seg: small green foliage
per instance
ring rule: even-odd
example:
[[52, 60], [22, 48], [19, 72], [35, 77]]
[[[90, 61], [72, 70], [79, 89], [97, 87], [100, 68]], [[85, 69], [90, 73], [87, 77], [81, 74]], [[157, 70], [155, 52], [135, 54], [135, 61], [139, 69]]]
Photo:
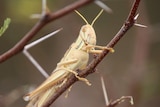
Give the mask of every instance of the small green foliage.
[[2, 36], [4, 32], [5, 32], [9, 25], [11, 21], [11, 19], [10, 18], [6, 18], [3, 25], [0, 29], [0, 36]]

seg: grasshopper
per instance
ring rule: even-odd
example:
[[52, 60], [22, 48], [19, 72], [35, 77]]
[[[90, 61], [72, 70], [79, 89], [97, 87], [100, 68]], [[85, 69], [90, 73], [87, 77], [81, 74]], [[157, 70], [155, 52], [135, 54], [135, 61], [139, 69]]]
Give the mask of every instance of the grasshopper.
[[[94, 23], [101, 14], [102, 14], [103, 10], [100, 11], [100, 12], [95, 18], [90, 25], [85, 18], [77, 11], [75, 11], [86, 23], [86, 25], [83, 25], [80, 30], [79, 35], [76, 41], [73, 43], [71, 45], [64, 55], [64, 56], [57, 65], [57, 66], [50, 76], [41, 84], [38, 88], [24, 96], [24, 99], [31, 102], [26, 106], [29, 107], [40, 107], [44, 105], [56, 92], [56, 90], [62, 86], [63, 86], [70, 76], [72, 74], [74, 74], [76, 78], [77, 78], [80, 80], [85, 82], [86, 84], [91, 85], [87, 79], [85, 78], [79, 77], [77, 72], [76, 71], [77, 69], [82, 70], [86, 68], [89, 58], [89, 53], [97, 54], [101, 53], [104, 49], [107, 49], [112, 52], [115, 51], [111, 48], [109, 48], [101, 46], [97, 46], [96, 43], [96, 35], [93, 26]], [[96, 47], [97, 49], [97, 50], [95, 49]]]

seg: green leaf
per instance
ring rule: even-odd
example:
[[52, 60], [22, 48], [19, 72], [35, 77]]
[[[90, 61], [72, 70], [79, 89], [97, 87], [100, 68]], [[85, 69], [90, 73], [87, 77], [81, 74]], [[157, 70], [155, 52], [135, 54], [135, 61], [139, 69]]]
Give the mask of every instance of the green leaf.
[[10, 18], [6, 18], [3, 25], [0, 29], [0, 36], [2, 36], [4, 32], [5, 32], [9, 25], [11, 21], [11, 19]]

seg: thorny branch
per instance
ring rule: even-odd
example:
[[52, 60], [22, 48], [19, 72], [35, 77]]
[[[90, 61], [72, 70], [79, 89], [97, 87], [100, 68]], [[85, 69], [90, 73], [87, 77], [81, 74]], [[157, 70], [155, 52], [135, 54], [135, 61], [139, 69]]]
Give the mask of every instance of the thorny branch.
[[42, 14], [42, 16], [38, 22], [33, 27], [15, 46], [6, 52], [1, 55], [0, 56], [0, 63], [1, 63], [5, 61], [15, 55], [21, 52], [26, 44], [40, 31], [43, 27], [49, 23], [49, 22], [54, 21], [59, 18], [71, 12], [73, 12], [73, 10], [74, 10], [90, 3], [94, 1], [95, 0], [79, 0], [74, 3], [69, 5], [58, 11], [53, 13], [47, 12], [44, 14]]
[[[1, 55], [0, 56], [0, 63], [4, 62], [5, 61], [11, 57], [17, 54], [22, 51], [25, 45], [41, 30], [44, 26], [50, 22], [55, 20], [67, 14], [80, 7], [88, 4], [94, 1], [95, 0], [80, 0], [54, 13], [48, 12], [45, 13], [35, 25], [15, 46], [6, 52]], [[135, 23], [136, 20], [134, 19], [136, 14], [137, 9], [141, 0], [135, 0], [132, 7], [127, 19], [119, 31], [114, 37], [108, 44], [107, 47], [114, 47], [118, 42], [125, 34]], [[102, 54], [101, 54], [92, 61], [85, 70], [81, 71], [79, 71], [79, 76], [81, 77], [85, 77], [90, 74], [94, 72], [95, 72], [95, 68], [109, 52], [108, 50], [104, 50]], [[58, 97], [74, 83], [79, 80], [75, 77], [73, 74], [69, 79], [55, 94], [43, 107], [49, 107]], [[113, 104], [113, 106], [110, 105], [110, 107], [112, 107], [116, 106]]]
[[[108, 43], [107, 47], [111, 47], [111, 48], [115, 46], [118, 42], [126, 33], [135, 23], [136, 19], [135, 18], [138, 7], [141, 0], [135, 0], [128, 16], [128, 17], [125, 22], [122, 26], [118, 33], [116, 34], [112, 40]], [[81, 71], [79, 71], [79, 76], [81, 77], [85, 77], [90, 74], [94, 72], [95, 72], [95, 68], [102, 60], [109, 52], [108, 50], [104, 50], [103, 53], [102, 53], [97, 57], [89, 64], [85, 70]], [[77, 81], [78, 81], [76, 77], [73, 74], [66, 83], [60, 88], [58, 88], [60, 89], [56, 91], [58, 92], [53, 95], [55, 96], [51, 96], [53, 97], [45, 104], [44, 105], [43, 107], [49, 107], [62, 93], [68, 89], [71, 85]], [[114, 107], [113, 105], [112, 107]]]

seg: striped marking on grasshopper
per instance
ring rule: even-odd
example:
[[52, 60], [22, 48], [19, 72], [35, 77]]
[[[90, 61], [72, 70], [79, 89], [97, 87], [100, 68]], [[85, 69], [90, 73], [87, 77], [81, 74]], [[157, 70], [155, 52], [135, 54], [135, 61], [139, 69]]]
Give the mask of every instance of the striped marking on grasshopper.
[[[79, 35], [76, 41], [73, 43], [71, 45], [64, 55], [64, 56], [57, 65], [56, 69], [52, 72], [52, 73], [38, 88], [24, 96], [24, 99], [31, 102], [26, 106], [29, 107], [40, 107], [44, 105], [56, 92], [61, 86], [63, 86], [70, 76], [72, 74], [73, 74], [80, 80], [85, 82], [86, 84], [91, 85], [87, 79], [85, 78], [79, 77], [77, 72], [76, 71], [77, 69], [81, 70], [85, 69], [88, 63], [89, 57], [89, 53], [99, 54], [100, 53], [105, 49], [107, 49], [111, 51], [111, 52], [115, 51], [111, 48], [109, 48], [101, 46], [97, 46], [96, 43], [96, 35], [94, 30], [93, 25], [100, 15], [102, 14], [103, 10], [100, 11], [100, 12], [95, 18], [90, 25], [85, 18], [77, 11], [75, 11], [86, 23], [86, 25], [83, 25], [80, 30]], [[94, 49], [96, 48], [100, 49], [98, 50]]]

